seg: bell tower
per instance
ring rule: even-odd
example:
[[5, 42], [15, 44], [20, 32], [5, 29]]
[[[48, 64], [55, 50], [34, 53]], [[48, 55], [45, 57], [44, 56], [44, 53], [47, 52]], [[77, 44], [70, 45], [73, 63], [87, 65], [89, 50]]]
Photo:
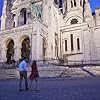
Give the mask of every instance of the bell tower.
[[83, 21], [84, 17], [83, 18], [84, 7], [84, 0], [63, 0], [63, 11], [65, 12], [63, 12], [66, 25], [70, 25], [79, 23], [83, 23], [84, 19]]
[[83, 5], [83, 0], [63, 0], [63, 1], [65, 4], [64, 8], [66, 12], [67, 10], [67, 12], [79, 9], [82, 9]]

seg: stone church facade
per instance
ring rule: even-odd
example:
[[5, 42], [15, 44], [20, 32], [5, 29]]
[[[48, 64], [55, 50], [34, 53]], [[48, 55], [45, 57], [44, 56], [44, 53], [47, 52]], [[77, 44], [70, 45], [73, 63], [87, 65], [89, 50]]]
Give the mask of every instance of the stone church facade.
[[92, 14], [90, 7], [89, 1], [87, 0], [4, 0], [3, 8], [2, 12], [1, 21], [0, 42], [0, 62], [11, 62], [14, 58], [14, 60], [18, 60], [23, 57], [27, 57], [28, 60], [36, 60], [55, 59], [72, 60], [85, 61], [100, 60], [100, 35], [99, 37], [100, 31], [100, 10], [99, 8], [95, 10], [95, 14]]

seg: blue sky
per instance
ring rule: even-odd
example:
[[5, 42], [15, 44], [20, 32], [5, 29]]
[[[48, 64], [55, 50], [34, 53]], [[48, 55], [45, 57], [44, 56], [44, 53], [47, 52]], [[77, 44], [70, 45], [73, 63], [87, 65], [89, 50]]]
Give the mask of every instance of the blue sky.
[[4, 0], [0, 0], [0, 17], [2, 13], [1, 10], [2, 12], [3, 1]]
[[[100, 7], [100, 0], [90, 0], [90, 3], [92, 11], [93, 12], [95, 8]], [[2, 11], [3, 0], [0, 0], [0, 17], [2, 13], [1, 11]]]
[[94, 10], [96, 10], [94, 9], [99, 7], [100, 9], [100, 0], [88, 0], [90, 1], [90, 5], [93, 13]]

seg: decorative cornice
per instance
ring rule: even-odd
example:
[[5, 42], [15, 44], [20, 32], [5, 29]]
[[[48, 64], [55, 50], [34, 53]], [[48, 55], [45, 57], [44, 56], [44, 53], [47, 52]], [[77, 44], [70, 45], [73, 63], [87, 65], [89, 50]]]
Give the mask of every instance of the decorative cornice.
[[33, 25], [28, 25], [30, 24], [26, 25], [14, 28], [6, 30], [4, 30], [0, 31], [0, 36], [5, 34], [9, 34], [21, 32], [28, 31], [33, 29], [32, 26]]

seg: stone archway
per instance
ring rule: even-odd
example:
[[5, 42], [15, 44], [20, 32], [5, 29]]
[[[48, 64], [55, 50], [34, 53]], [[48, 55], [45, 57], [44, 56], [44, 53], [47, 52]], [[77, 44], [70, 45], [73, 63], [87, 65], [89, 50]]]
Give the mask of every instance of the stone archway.
[[21, 46], [22, 44], [21, 52], [21, 56], [22, 58], [25, 57], [28, 59], [29, 62], [30, 56], [30, 41], [28, 37], [27, 37], [22, 41], [22, 42]]
[[9, 63], [13, 63], [11, 62], [15, 59], [13, 58], [14, 56], [14, 42], [11, 38], [9, 41], [8, 39], [8, 42], [6, 46], [7, 49], [6, 54], [7, 61], [5, 62]]

